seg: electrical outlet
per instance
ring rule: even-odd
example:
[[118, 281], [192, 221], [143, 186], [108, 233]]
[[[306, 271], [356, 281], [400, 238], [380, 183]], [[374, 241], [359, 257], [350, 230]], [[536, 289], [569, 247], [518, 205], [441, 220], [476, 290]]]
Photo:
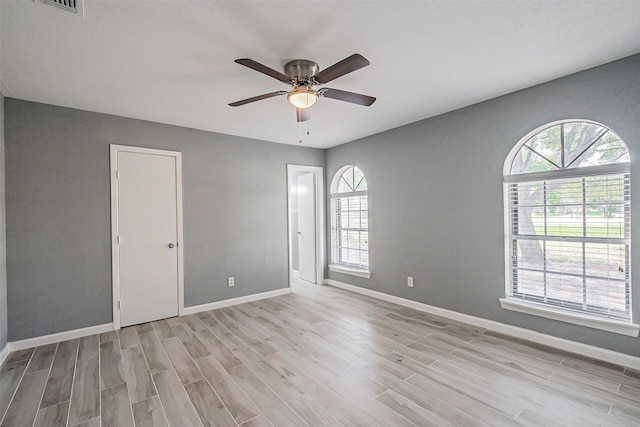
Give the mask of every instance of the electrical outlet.
[[410, 287], [414, 287], [414, 282], [413, 277], [409, 276], [407, 278], [407, 286]]
[[234, 278], [235, 277], [228, 277], [227, 281], [228, 283], [228, 287], [233, 287], [235, 285]]

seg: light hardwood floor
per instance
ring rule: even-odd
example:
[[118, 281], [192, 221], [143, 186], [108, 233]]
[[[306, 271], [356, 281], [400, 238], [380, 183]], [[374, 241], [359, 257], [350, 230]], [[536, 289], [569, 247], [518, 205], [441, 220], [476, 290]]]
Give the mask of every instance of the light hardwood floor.
[[152, 322], [111, 332], [12, 353], [0, 372], [0, 415], [3, 426], [315, 426], [535, 425], [539, 426], [640, 425], [640, 373], [499, 335], [378, 300], [329, 287], [296, 284], [293, 294], [198, 314]]

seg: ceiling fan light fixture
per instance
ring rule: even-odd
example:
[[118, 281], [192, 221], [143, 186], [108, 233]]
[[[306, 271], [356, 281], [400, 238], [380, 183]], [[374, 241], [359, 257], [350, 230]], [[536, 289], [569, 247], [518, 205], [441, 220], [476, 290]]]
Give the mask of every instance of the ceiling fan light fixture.
[[293, 106], [297, 108], [304, 109], [308, 108], [312, 106], [317, 102], [318, 96], [316, 92], [308, 88], [304, 87], [297, 87], [288, 94], [287, 99]]

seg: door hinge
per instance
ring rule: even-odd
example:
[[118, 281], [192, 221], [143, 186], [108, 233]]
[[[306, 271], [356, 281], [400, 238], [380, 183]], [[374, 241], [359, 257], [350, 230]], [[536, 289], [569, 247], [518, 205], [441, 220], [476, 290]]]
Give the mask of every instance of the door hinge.
[[121, 301], [118, 301], [118, 309], [121, 309], [122, 307]]
[[121, 239], [120, 235], [118, 235], [116, 241], [117, 239], [117, 244], [120, 244], [121, 243]]
[[115, 173], [115, 178], [118, 179], [119, 179], [119, 170], [116, 170]]

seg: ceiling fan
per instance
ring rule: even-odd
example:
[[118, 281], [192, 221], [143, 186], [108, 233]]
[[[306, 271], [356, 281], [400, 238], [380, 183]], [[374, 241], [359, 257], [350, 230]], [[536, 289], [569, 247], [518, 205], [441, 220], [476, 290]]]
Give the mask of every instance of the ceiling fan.
[[287, 95], [287, 99], [296, 109], [297, 122], [304, 122], [310, 119], [308, 108], [314, 105], [319, 97], [329, 98], [365, 106], [371, 106], [377, 98], [356, 93], [324, 87], [314, 90], [313, 86], [327, 83], [335, 79], [369, 65], [370, 61], [358, 54], [354, 54], [321, 71], [314, 61], [299, 59], [288, 62], [284, 68], [284, 74], [248, 58], [237, 59], [235, 62], [271, 77], [284, 83], [290, 84], [294, 89], [287, 91], [277, 91], [264, 94], [231, 103], [228, 105], [235, 107], [281, 95]]

